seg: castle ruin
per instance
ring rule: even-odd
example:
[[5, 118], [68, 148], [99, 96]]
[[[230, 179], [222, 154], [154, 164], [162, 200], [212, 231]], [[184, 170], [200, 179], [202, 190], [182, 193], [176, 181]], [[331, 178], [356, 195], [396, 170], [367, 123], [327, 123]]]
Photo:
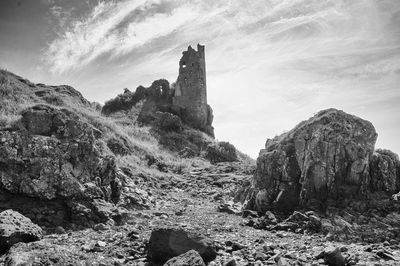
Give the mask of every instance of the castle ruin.
[[126, 89], [123, 94], [107, 102], [102, 109], [103, 114], [109, 114], [121, 110], [129, 110], [140, 101], [144, 101], [137, 121], [142, 124], [150, 124], [155, 121], [157, 112], [167, 112], [179, 117], [181, 121], [185, 124], [202, 131], [214, 138], [214, 130], [212, 126], [213, 116], [211, 107], [207, 103], [206, 69], [205, 56], [205, 47], [199, 44], [197, 44], [197, 51], [190, 46], [184, 51], [179, 63], [179, 73], [175, 85], [170, 86], [169, 82], [164, 79], [160, 79], [153, 82], [150, 87], [139, 86], [134, 93]]
[[211, 126], [213, 118], [211, 107], [207, 103], [206, 67], [205, 60], [205, 46], [198, 44], [197, 47], [197, 51], [190, 46], [188, 47], [187, 51], [184, 51], [179, 63], [179, 73], [174, 90], [174, 95], [172, 101], [174, 108], [179, 109], [184, 122], [207, 133], [212, 136], [214, 135], [212, 126]]

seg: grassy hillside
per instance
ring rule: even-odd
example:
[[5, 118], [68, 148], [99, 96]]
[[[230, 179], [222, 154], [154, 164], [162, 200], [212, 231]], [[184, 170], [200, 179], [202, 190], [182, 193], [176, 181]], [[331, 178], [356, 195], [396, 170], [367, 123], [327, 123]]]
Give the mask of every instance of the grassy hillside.
[[[188, 172], [192, 166], [202, 166], [211, 164], [206, 158], [207, 146], [216, 146], [217, 142], [202, 132], [186, 126], [178, 132], [158, 128], [154, 126], [139, 125], [137, 121], [142, 105], [142, 101], [130, 108], [104, 115], [101, 111], [102, 106], [97, 103], [92, 103], [85, 99], [80, 92], [69, 86], [49, 86], [42, 84], [36, 84], [5, 70], [0, 70], [0, 128], [9, 127], [18, 127], [18, 120], [22, 111], [31, 106], [38, 104], [46, 104], [58, 108], [65, 108], [77, 113], [82, 120], [91, 124], [103, 134], [101, 144], [104, 151], [116, 156], [120, 169], [129, 169], [135, 174], [143, 174], [155, 177], [164, 177], [169, 174]], [[200, 150], [202, 155], [191, 156], [182, 151], [182, 147], [194, 147]], [[251, 163], [251, 159], [238, 152], [238, 159]]]

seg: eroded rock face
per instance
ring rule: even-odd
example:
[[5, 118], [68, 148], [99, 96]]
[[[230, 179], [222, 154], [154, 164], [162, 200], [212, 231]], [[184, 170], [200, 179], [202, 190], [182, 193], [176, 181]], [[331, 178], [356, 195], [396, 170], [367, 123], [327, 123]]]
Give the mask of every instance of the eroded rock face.
[[[359, 198], [364, 196], [372, 190], [378, 189], [371, 180], [370, 173], [370, 163], [373, 156], [374, 146], [377, 138], [377, 134], [372, 124], [369, 122], [335, 109], [329, 109], [320, 112], [308, 120], [301, 123], [292, 130], [271, 140], [267, 140], [265, 149], [261, 150], [257, 162], [257, 168], [252, 184], [254, 189], [253, 200], [253, 207], [260, 211], [264, 211], [271, 208], [276, 207], [282, 210], [290, 210], [300, 205], [310, 207], [323, 208], [330, 204], [345, 203], [345, 199]], [[388, 191], [395, 190], [392, 182], [384, 186], [389, 186]]]
[[119, 182], [117, 176], [117, 169], [114, 157], [103, 155], [98, 145], [97, 139], [101, 136], [101, 132], [82, 120], [79, 116], [65, 109], [58, 109], [44, 105], [37, 105], [25, 111], [22, 115], [19, 129], [14, 130], [0, 131], [0, 189], [13, 194], [18, 194], [47, 201], [62, 199], [67, 203], [72, 200], [88, 206], [87, 202], [91, 202], [95, 199], [101, 199], [107, 201], [117, 201], [120, 193]]
[[381, 191], [390, 194], [394, 194], [400, 191], [400, 164], [398, 155], [388, 150], [377, 149], [374, 153], [371, 160], [370, 164], [371, 184], [371, 189], [374, 191]]
[[2, 254], [15, 244], [19, 242], [23, 242], [27, 243], [39, 240], [42, 236], [43, 233], [41, 228], [35, 224], [28, 218], [15, 211], [11, 210], [7, 210], [0, 213], [0, 254]]

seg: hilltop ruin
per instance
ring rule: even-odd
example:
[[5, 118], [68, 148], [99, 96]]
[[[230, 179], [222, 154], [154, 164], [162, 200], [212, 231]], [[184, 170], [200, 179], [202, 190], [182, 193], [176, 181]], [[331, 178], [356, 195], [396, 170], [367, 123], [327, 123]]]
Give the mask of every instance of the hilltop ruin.
[[177, 116], [181, 119], [183, 123], [193, 128], [201, 130], [210, 136], [214, 138], [214, 130], [212, 126], [213, 118], [212, 108], [207, 103], [206, 65], [205, 60], [205, 46], [198, 44], [197, 51], [190, 46], [183, 53], [179, 63], [179, 72], [177, 80], [171, 86], [167, 80], [163, 79], [154, 81], [151, 86], [147, 88], [139, 86], [134, 93], [126, 89], [124, 93], [105, 103], [102, 112], [106, 114], [110, 114], [114, 112], [131, 109], [136, 104], [141, 101], [145, 101], [138, 119], [139, 123], [150, 124], [157, 118], [156, 112], [167, 112]]

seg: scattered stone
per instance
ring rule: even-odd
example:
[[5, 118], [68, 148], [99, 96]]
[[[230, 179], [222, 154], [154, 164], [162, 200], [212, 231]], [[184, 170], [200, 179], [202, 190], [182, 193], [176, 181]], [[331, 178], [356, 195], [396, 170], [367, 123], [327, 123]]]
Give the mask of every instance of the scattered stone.
[[377, 255], [382, 258], [386, 260], [396, 260], [393, 256], [393, 254], [392, 254], [386, 250], [380, 250], [376, 252], [376, 256]]

